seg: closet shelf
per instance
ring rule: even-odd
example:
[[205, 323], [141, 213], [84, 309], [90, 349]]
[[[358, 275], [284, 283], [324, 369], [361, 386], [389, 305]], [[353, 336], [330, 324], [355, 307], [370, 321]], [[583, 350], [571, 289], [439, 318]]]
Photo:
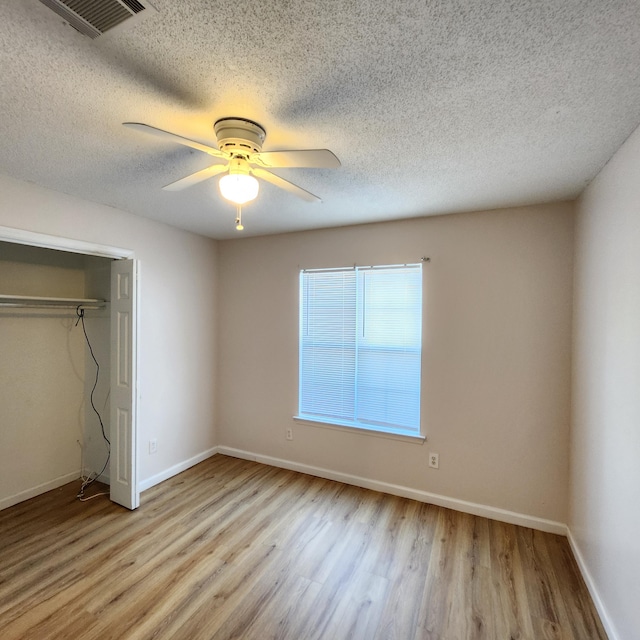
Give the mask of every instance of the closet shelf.
[[86, 298], [70, 298], [29, 296], [0, 294], [0, 307], [29, 308], [73, 309], [75, 309], [79, 306], [86, 309], [99, 309], [104, 308], [106, 304], [105, 300]]

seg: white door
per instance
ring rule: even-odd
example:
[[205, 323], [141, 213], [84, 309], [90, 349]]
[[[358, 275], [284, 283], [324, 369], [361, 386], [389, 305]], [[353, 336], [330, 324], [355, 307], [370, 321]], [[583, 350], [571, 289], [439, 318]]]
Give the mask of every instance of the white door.
[[137, 474], [137, 440], [136, 436], [137, 404], [137, 311], [136, 307], [137, 289], [137, 264], [135, 260], [113, 260], [111, 271], [111, 390], [110, 403], [111, 419], [110, 432], [111, 448], [110, 471], [110, 496], [111, 500], [129, 509], [136, 509], [139, 505], [139, 496]]

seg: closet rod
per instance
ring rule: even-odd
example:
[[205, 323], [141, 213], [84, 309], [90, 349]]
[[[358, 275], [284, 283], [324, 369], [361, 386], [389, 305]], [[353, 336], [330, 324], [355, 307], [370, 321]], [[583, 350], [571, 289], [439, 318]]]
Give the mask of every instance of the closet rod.
[[100, 309], [105, 307], [106, 301], [97, 299], [79, 298], [61, 298], [30, 296], [24, 296], [0, 294], [0, 307], [25, 308], [67, 309], [75, 309], [80, 306], [85, 309]]
[[47, 304], [21, 303], [12, 303], [0, 302], [0, 308], [34, 308], [39, 309], [62, 310], [75, 310], [79, 307], [86, 310], [94, 310], [103, 309], [105, 305], [89, 305], [85, 304], [75, 305]]

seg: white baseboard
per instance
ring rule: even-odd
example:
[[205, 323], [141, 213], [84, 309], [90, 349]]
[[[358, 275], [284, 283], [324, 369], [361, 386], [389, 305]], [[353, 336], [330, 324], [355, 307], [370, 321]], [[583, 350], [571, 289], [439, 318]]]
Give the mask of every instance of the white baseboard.
[[617, 632], [600, 596], [590, 572], [576, 541], [568, 527], [567, 530], [567, 537], [572, 551], [584, 580], [600, 617], [601, 621], [608, 636], [609, 640], [619, 640], [620, 636]]
[[58, 488], [68, 483], [79, 479], [81, 474], [80, 470], [79, 470], [58, 477], [52, 480], [22, 491], [16, 494], [0, 499], [0, 510], [7, 508], [51, 490]]
[[177, 464], [151, 477], [139, 482], [139, 491], [142, 492], [164, 481], [213, 456], [219, 451], [219, 447], [213, 447], [191, 458]]
[[223, 446], [218, 446], [217, 452], [228, 456], [250, 460], [265, 464], [353, 485], [448, 508], [466, 513], [565, 536], [568, 532], [565, 524], [498, 508], [470, 502], [411, 488], [352, 475], [272, 457]]

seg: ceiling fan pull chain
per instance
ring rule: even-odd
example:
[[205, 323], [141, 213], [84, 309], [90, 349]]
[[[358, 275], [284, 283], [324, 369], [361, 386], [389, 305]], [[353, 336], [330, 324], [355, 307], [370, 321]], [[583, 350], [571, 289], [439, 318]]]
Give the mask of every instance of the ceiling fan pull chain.
[[241, 231], [245, 228], [242, 224], [241, 213], [241, 206], [239, 203], [236, 207], [236, 230]]

